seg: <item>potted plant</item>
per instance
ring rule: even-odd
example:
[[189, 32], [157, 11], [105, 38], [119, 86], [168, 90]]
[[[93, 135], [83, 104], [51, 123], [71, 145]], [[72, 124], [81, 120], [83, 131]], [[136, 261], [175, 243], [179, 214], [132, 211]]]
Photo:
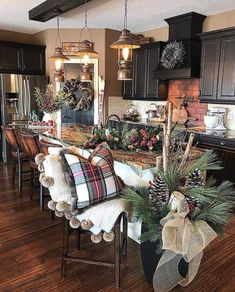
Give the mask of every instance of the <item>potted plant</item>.
[[150, 182], [149, 187], [127, 188], [125, 189], [126, 198], [133, 206], [137, 219], [142, 222], [142, 233], [140, 237], [141, 243], [141, 254], [144, 271], [148, 282], [153, 283], [155, 290], [167, 291], [179, 284], [185, 287], [195, 277], [203, 254], [203, 250], [216, 236], [222, 232], [223, 227], [232, 216], [235, 200], [233, 184], [229, 181], [225, 181], [218, 185], [215, 180], [211, 178], [207, 180], [204, 177], [206, 170], [221, 169], [221, 161], [218, 160], [216, 154], [211, 151], [207, 151], [202, 155], [196, 159], [190, 159], [190, 155], [193, 136], [190, 136], [186, 149], [184, 150], [180, 147], [181, 141], [176, 142], [171, 136], [171, 110], [169, 109], [168, 121], [164, 128], [163, 153], [163, 162], [156, 172], [154, 180]]
[[53, 84], [49, 83], [46, 87], [45, 91], [43, 93], [37, 86], [35, 89], [35, 96], [37, 105], [39, 110], [44, 113], [44, 115], [43, 120], [47, 122], [48, 120], [52, 120], [55, 121], [56, 119], [56, 112], [57, 112], [62, 109], [62, 108], [65, 104], [66, 98], [67, 98], [67, 94], [62, 90], [61, 90], [56, 94], [54, 94], [53, 88]]

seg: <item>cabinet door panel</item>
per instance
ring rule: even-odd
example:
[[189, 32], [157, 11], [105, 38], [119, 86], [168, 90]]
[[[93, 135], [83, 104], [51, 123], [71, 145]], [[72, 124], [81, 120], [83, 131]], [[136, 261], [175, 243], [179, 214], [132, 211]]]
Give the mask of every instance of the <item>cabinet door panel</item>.
[[200, 90], [200, 100], [203, 101], [216, 101], [217, 95], [217, 89], [218, 75], [219, 65], [220, 43], [220, 39], [215, 39], [211, 40], [207, 40], [202, 42], [201, 67]]
[[160, 47], [156, 47], [158, 48], [152, 48], [147, 50], [146, 52], [147, 56], [146, 73], [146, 92], [145, 97], [156, 97], [157, 95], [157, 91], [158, 81], [157, 79], [153, 79], [153, 72], [156, 71], [159, 61], [160, 51]]
[[125, 99], [132, 99], [132, 80], [127, 80], [123, 81], [123, 89], [122, 87], [123, 97]]
[[218, 90], [218, 94], [217, 99], [222, 102], [225, 101], [231, 101], [235, 102], [235, 36], [231, 37], [223, 38], [221, 42], [221, 51], [220, 64], [219, 75]]
[[133, 97], [136, 98], [143, 98], [145, 94], [145, 79], [146, 65], [145, 67], [146, 59], [146, 50], [140, 49], [138, 49], [134, 51], [133, 56], [133, 83], [132, 81], [133, 89]]
[[2, 73], [17, 73], [21, 71], [21, 51], [19, 48], [15, 47], [11, 47], [2, 45], [1, 47], [0, 45], [0, 69]]
[[45, 73], [45, 63], [44, 50], [35, 48], [31, 47], [33, 48], [23, 48], [22, 51], [22, 68], [24, 73], [27, 74], [37, 74], [44, 75]]

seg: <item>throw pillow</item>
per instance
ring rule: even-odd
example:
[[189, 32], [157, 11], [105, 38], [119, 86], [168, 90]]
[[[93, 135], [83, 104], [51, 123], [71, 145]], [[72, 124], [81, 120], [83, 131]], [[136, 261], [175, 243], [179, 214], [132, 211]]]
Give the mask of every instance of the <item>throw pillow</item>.
[[83, 208], [88, 207], [97, 203], [120, 195], [123, 188], [123, 184], [119, 177], [115, 174], [114, 170], [113, 161], [112, 155], [110, 150], [106, 144], [102, 144], [97, 147], [88, 159], [75, 154], [71, 149], [65, 149], [62, 153], [65, 160], [70, 169], [73, 183], [77, 194], [77, 206], [79, 209]]

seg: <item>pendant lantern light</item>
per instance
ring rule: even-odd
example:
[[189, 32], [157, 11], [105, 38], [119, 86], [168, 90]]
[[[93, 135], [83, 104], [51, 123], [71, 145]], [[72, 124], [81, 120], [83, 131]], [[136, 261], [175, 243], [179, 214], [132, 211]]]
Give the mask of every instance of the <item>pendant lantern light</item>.
[[118, 40], [111, 45], [110, 47], [114, 49], [118, 49], [118, 64], [119, 68], [117, 76], [118, 81], [119, 80], [132, 80], [132, 50], [135, 49], [140, 48], [140, 45], [132, 38], [131, 33], [127, 28], [127, 0], [125, 0], [125, 4], [124, 23], [124, 27]]
[[[93, 46], [92, 35], [90, 29], [88, 28], [87, 21], [87, 1], [85, 0], [85, 23], [84, 27], [81, 28], [79, 42], [81, 44], [78, 48], [76, 55], [80, 57], [83, 61], [82, 70], [80, 78], [82, 82], [91, 82], [93, 81], [92, 74], [90, 70], [89, 62], [90, 58], [95, 58], [99, 57], [97, 52], [93, 50]], [[85, 33], [85, 38], [82, 42], [82, 34]]]
[[64, 77], [63, 64], [65, 60], [69, 60], [69, 58], [63, 54], [62, 44], [60, 36], [59, 25], [59, 16], [61, 12], [59, 9], [56, 10], [57, 14], [57, 32], [56, 43], [54, 53], [49, 59], [55, 62], [55, 70], [54, 77], [56, 82], [64, 82]]

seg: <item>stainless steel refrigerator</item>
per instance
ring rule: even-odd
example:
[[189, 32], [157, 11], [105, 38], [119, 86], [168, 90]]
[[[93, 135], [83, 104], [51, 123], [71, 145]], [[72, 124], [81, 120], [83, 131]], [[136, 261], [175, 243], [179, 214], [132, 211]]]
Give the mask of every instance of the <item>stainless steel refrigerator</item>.
[[[14, 124], [27, 124], [30, 113], [34, 110], [38, 113], [36, 102], [34, 95], [35, 87], [38, 87], [44, 90], [50, 79], [46, 76], [19, 75], [15, 74], [0, 74], [0, 92], [1, 110], [0, 123], [1, 125]], [[1, 141], [0, 145], [1, 149], [1, 159], [6, 163], [9, 159], [7, 144], [1, 130]]]

